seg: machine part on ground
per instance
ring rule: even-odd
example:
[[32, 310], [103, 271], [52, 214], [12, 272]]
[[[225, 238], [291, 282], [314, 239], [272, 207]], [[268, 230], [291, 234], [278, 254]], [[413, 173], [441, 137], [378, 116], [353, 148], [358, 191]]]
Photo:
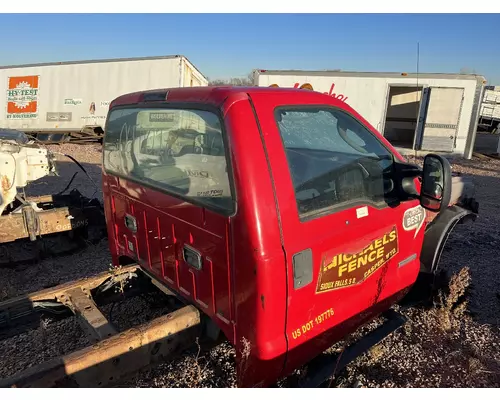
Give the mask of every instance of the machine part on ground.
[[[89, 199], [83, 196], [77, 189], [73, 189], [69, 194], [63, 194], [29, 197], [14, 201], [14, 211], [0, 216], [0, 266], [14, 266], [18, 264], [42, 259], [47, 256], [67, 254], [80, 248], [88, 243], [96, 243], [107, 236], [102, 204], [96, 199]], [[24, 247], [22, 251], [18, 251], [21, 242]], [[48, 246], [50, 242], [55, 242], [52, 246]]]
[[0, 198], [0, 215], [2, 215], [6, 209], [16, 198], [17, 192], [17, 188], [22, 188], [28, 185], [28, 183], [35, 181], [48, 175], [54, 175], [56, 172], [53, 155], [43, 148], [33, 143], [24, 133], [10, 130], [0, 130], [0, 164], [2, 167], [0, 174], [1, 187]]
[[[2, 168], [0, 174], [1, 187], [0, 202], [0, 266], [11, 265], [40, 258], [39, 250], [43, 250], [43, 244], [35, 244], [35, 256], [27, 258], [24, 250], [21, 258], [11, 254], [16, 252], [14, 242], [27, 239], [31, 242], [35, 242], [42, 237], [49, 235], [65, 233], [72, 235], [72, 245], [78, 245], [73, 239], [77, 236], [95, 243], [106, 236], [104, 212], [101, 203], [96, 199], [90, 199], [83, 196], [78, 190], [74, 189], [68, 194], [64, 194], [69, 188], [74, 179], [74, 175], [64, 190], [57, 194], [32, 197], [26, 197], [17, 190], [25, 188], [29, 183], [50, 175], [57, 175], [55, 159], [55, 154], [31, 140], [23, 132], [8, 130], [0, 130], [0, 164]], [[65, 155], [80, 167], [98, 189], [83, 167], [73, 157]], [[54, 246], [59, 250], [65, 246]]]
[[[102, 273], [94, 276], [66, 283], [39, 291], [0, 302], [0, 339], [4, 339], [18, 334], [39, 324], [41, 314], [48, 313], [46, 314], [68, 316], [68, 312], [63, 312], [65, 305], [64, 303], [65, 293], [80, 289], [85, 293], [93, 293], [93, 296], [99, 304], [106, 304], [110, 297], [111, 293], [103, 294], [108, 289], [119, 285], [123, 289], [132, 279], [136, 287], [143, 286], [144, 279], [136, 275], [137, 266], [130, 266], [107, 272]], [[126, 290], [125, 295], [134, 294], [136, 291]]]
[[[147, 284], [149, 280], [136, 265], [124, 267], [92, 277], [68, 283], [9, 300], [0, 303], [0, 332], [10, 330], [16, 326], [24, 326], [41, 312], [69, 316], [74, 315], [87, 333], [92, 344], [85, 348], [32, 367], [8, 378], [0, 380], [0, 387], [55, 387], [59, 386], [82, 387], [99, 387], [108, 386], [131, 373], [176, 355], [194, 344], [201, 333], [200, 313], [194, 306], [182, 304], [167, 314], [123, 332], [118, 332], [111, 322], [100, 311], [97, 303], [105, 303], [104, 298], [94, 295], [104, 293], [98, 288], [115, 286], [119, 286], [123, 292], [119, 298], [124, 299], [136, 285], [143, 292], [148, 289]], [[64, 315], [61, 309], [67, 309]], [[134, 295], [141, 291], [135, 290]], [[17, 334], [22, 331], [18, 329]]]

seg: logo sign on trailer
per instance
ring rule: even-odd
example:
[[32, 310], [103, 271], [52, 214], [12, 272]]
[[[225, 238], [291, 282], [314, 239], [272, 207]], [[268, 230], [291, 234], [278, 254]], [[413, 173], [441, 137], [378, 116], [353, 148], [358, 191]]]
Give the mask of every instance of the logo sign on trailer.
[[24, 76], [20, 77], [8, 77], [7, 102], [7, 119], [33, 119], [38, 117], [39, 85], [39, 76]]

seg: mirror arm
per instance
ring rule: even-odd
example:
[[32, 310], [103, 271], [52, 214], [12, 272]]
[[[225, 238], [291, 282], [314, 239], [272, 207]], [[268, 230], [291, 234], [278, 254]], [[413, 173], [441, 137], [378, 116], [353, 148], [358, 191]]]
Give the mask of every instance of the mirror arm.
[[419, 166], [412, 164], [408, 163], [396, 162], [394, 165], [394, 170], [397, 183], [395, 184], [399, 187], [400, 199], [404, 201], [409, 200], [420, 199], [420, 193], [416, 190], [414, 179], [422, 177], [423, 170]]
[[396, 162], [394, 165], [395, 167], [395, 171], [398, 176], [403, 179], [406, 178], [411, 178], [422, 177], [423, 171], [423, 169], [418, 166], [413, 164], [407, 163]]

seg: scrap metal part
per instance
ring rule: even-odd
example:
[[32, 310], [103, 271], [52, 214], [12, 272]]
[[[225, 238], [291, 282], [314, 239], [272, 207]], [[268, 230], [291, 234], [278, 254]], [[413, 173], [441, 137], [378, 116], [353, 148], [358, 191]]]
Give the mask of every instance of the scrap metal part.
[[[35, 246], [35, 255], [26, 260], [27, 251], [19, 252], [13, 246], [4, 246], [18, 240], [29, 239], [32, 243], [44, 236], [63, 233], [76, 234], [95, 243], [106, 236], [104, 210], [102, 204], [96, 199], [89, 199], [85, 197], [77, 190], [73, 190], [68, 194], [64, 194], [72, 183], [76, 173], [63, 191], [56, 195], [51, 195], [36, 197], [26, 197], [18, 191], [30, 183], [49, 175], [56, 175], [55, 153], [50, 152], [23, 132], [12, 130], [0, 129], [0, 245], [0, 266], [12, 265], [42, 258], [45, 244]], [[97, 187], [83, 167], [69, 155], [64, 155], [73, 160]], [[73, 249], [81, 247], [82, 242], [76, 241], [70, 244]], [[17, 253], [23, 257], [15, 257], [12, 253]], [[55, 248], [65, 248], [56, 244]]]
[[20, 204], [16, 211], [0, 217], [0, 243], [7, 243], [20, 239], [29, 238], [32, 242], [39, 236], [75, 230], [80, 228], [84, 228], [92, 225], [96, 226], [104, 224], [102, 207], [98, 201], [92, 201], [82, 196], [77, 190], [73, 190], [71, 194], [67, 195], [53, 195], [27, 198], [24, 204]]
[[[104, 287], [108, 289], [113, 282], [119, 284], [125, 279], [140, 276], [140, 268], [136, 265], [121, 268], [112, 273], [108, 272], [86, 279], [68, 283], [0, 303], [0, 316], [8, 314], [10, 319], [20, 318], [33, 311], [37, 304], [55, 302], [70, 309], [88, 333], [93, 344], [85, 348], [27, 369], [11, 377], [0, 380], [0, 387], [55, 387], [59, 386], [84, 387], [98, 387], [107, 386], [130, 374], [150, 365], [179, 354], [183, 350], [192, 346], [201, 333], [201, 320], [199, 311], [193, 306], [185, 306], [144, 324], [119, 333], [98, 308], [92, 296], [92, 291]], [[0, 330], [2, 320], [0, 317]], [[9, 322], [4, 318], [3, 322]]]
[[95, 244], [107, 236], [103, 205], [96, 199], [89, 199], [85, 197], [77, 190], [73, 189], [69, 194], [40, 196], [17, 200], [13, 203], [15, 207], [13, 212], [0, 216], [0, 267], [11, 266], [32, 261], [39, 261], [47, 256], [54, 256], [71, 253], [85, 246], [90, 242]]
[[1, 185], [0, 196], [0, 215], [2, 215], [8, 206], [15, 200], [17, 193], [17, 188], [25, 187], [29, 183], [37, 180], [47, 175], [54, 174], [55, 170], [54, 156], [46, 149], [34, 143], [22, 132], [10, 130], [0, 129], [0, 181]]
[[[123, 284], [125, 280], [136, 278], [139, 267], [136, 265], [131, 265], [114, 270], [111, 272], [105, 272], [91, 277], [73, 281], [39, 291], [0, 302], [0, 339], [11, 336], [9, 331], [18, 326], [29, 326], [33, 317], [36, 317], [39, 312], [48, 311], [52, 312], [57, 307], [71, 306], [73, 303], [67, 301], [76, 290], [80, 290], [87, 296], [96, 289], [100, 289], [107, 290], [117, 284]], [[72, 311], [74, 312], [80, 308], [77, 302]], [[16, 334], [20, 333], [19, 329]]]
[[28, 369], [10, 378], [0, 380], [0, 387], [55, 387], [67, 384], [72, 387], [101, 387], [106, 386], [134, 372], [180, 353], [194, 343], [199, 332], [200, 320], [199, 311], [193, 306], [187, 306], [173, 312], [155, 319], [145, 324], [130, 329], [83, 349]]

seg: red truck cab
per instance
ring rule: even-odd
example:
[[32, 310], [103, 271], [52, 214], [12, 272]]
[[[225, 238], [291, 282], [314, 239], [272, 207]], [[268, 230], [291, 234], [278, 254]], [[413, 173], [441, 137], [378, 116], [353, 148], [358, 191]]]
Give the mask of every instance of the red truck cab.
[[369, 123], [346, 103], [313, 91], [277, 88], [202, 87], [154, 90], [123, 95], [111, 103], [104, 136], [103, 165], [103, 187], [110, 248], [115, 265], [134, 262], [188, 302], [195, 305], [218, 326], [228, 340], [236, 347], [239, 382], [241, 386], [267, 386], [307, 362], [361, 325], [381, 314], [402, 298], [415, 282], [422, 268], [421, 254], [426, 226], [426, 208], [437, 213], [450, 198], [449, 165], [442, 157], [428, 156], [423, 171], [409, 165]]

